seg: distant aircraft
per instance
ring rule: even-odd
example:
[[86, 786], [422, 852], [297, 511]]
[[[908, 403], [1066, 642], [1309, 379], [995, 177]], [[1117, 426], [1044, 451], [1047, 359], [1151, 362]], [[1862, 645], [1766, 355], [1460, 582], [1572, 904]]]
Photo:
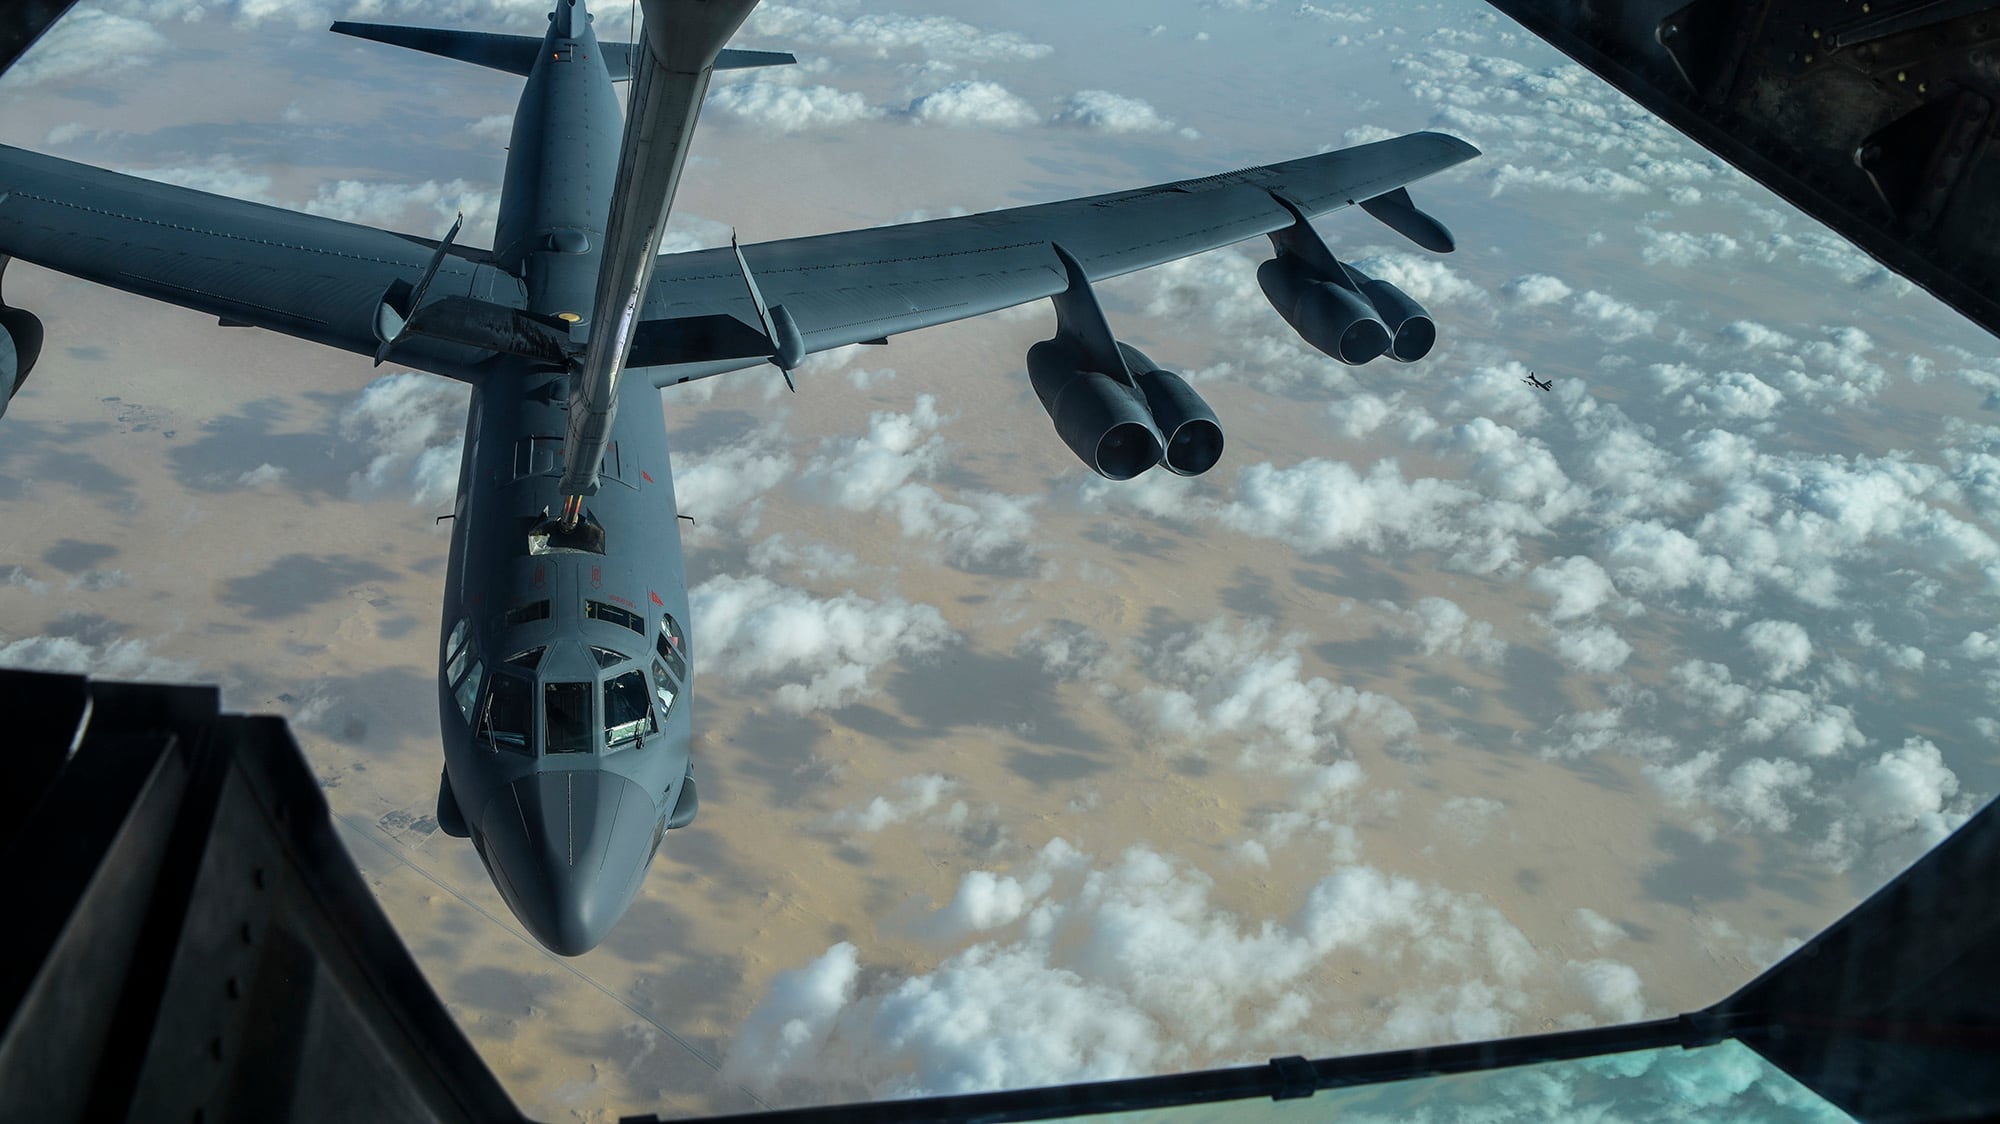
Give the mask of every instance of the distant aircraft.
[[1540, 380], [1536, 379], [1532, 370], [1524, 379], [1523, 381], [1545, 392], [1552, 390], [1552, 380]]
[[[1266, 297], [1307, 343], [1345, 363], [1421, 359], [1436, 340], [1432, 317], [1404, 292], [1338, 261], [1308, 220], [1352, 203], [1428, 250], [1452, 251], [1451, 233], [1413, 204], [1405, 185], [1474, 157], [1478, 150], [1451, 136], [1424, 132], [1274, 165], [1095, 197], [888, 227], [655, 256], [712, 71], [792, 62], [791, 55], [723, 49], [757, 0], [647, 0], [644, 42], [599, 44], [580, 0], [558, 0], [543, 38], [339, 22], [332, 30], [525, 75], [509, 148], [493, 249], [404, 235], [152, 182], [0, 146], [0, 253], [147, 297], [467, 382], [472, 386], [440, 627], [438, 694], [444, 751], [436, 818], [445, 832], [471, 841], [514, 916], [550, 950], [572, 956], [596, 946], [633, 901], [665, 833], [693, 822], [698, 802], [691, 760], [689, 607], [665, 427], [654, 389], [769, 362], [789, 379], [805, 355], [1051, 298], [1059, 326], [1026, 354], [1028, 376], [1063, 442], [1095, 472], [1122, 481], [1154, 467], [1196, 476], [1218, 462], [1224, 439], [1216, 414], [1186, 382], [1113, 336], [1092, 289], [1093, 282], [1266, 234], [1277, 252], [1257, 270]], [[38, 358], [43, 329], [32, 313], [0, 305], [0, 375], [12, 399]], [[622, 142], [616, 80], [634, 81]]]

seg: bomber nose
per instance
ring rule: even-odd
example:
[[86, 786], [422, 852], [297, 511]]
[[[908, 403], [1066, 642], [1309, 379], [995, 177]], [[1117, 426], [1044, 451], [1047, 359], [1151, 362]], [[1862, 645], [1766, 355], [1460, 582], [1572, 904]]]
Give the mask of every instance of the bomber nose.
[[657, 809], [643, 789], [625, 777], [599, 770], [541, 772], [514, 782], [508, 792], [489, 802], [483, 826], [496, 880], [516, 917], [547, 947], [563, 955], [577, 956], [599, 944], [635, 898], [651, 850]]

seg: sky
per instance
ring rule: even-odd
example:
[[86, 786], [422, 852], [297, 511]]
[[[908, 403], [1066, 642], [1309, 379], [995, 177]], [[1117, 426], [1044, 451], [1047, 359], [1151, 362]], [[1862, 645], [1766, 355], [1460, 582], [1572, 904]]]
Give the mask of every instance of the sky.
[[[1039, 1084], [1523, 1033], [1673, 1014], [1718, 1000], [1841, 914], [1961, 822], [1996, 790], [2000, 684], [2000, 367], [1987, 336], [1478, 3], [810, 3], [761, 5], [736, 45], [797, 52], [800, 66], [719, 77], [697, 134], [666, 248], [685, 249], [977, 211], [1230, 170], [1429, 127], [1465, 137], [1486, 154], [1412, 190], [1458, 237], [1456, 254], [1429, 255], [1357, 211], [1318, 221], [1335, 252], [1429, 305], [1441, 342], [1423, 363], [1343, 368], [1292, 336], [1254, 282], [1268, 243], [1245, 243], [1100, 286], [1113, 331], [1190, 379], [1222, 417], [1228, 450], [1206, 477], [1100, 481], [1060, 445], [1027, 384], [1022, 357], [1054, 324], [1044, 304], [813, 359], [792, 396], [768, 367], [663, 391], [689, 563], [701, 819], [669, 837], [637, 904], [602, 948], [572, 962], [546, 955], [513, 924], [468, 847], [434, 830], [438, 605], [465, 390], [14, 265], [5, 294], [48, 324], [44, 360], [0, 424], [0, 516], [19, 529], [0, 550], [0, 664], [222, 683], [226, 706], [289, 716], [357, 861], [440, 995], [531, 1116], [598, 1119]], [[333, 17], [539, 34], [542, 3], [303, 5], [85, 2], [0, 84], [0, 140], [111, 168], [434, 237], [463, 209], [467, 245], [490, 239], [516, 78], [325, 33]], [[1453, 1086], [1496, 1119], [1675, 1103], [1711, 1118], [1816, 1118], [1820, 1110], [1744, 1052], [1605, 1065], [1535, 1087]], [[599, 36], [622, 38], [626, 13], [605, 10]]]

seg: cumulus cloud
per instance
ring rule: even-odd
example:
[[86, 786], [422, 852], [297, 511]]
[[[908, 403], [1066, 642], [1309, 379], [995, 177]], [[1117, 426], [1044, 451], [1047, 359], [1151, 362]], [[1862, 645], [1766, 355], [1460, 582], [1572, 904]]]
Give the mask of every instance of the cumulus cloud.
[[1025, 563], [1033, 552], [1028, 542], [1040, 497], [959, 489], [952, 499], [920, 479], [936, 474], [946, 462], [946, 443], [937, 431], [944, 423], [933, 395], [920, 395], [909, 413], [879, 411], [871, 414], [868, 431], [860, 437], [827, 440], [799, 477], [797, 487], [804, 496], [851, 511], [883, 510], [895, 516], [904, 535], [936, 544], [949, 562], [964, 567]]
[[[844, 810], [827, 817], [826, 827], [837, 832], [878, 833], [893, 825], [907, 821], [938, 806], [943, 799], [957, 787], [956, 782], [939, 774], [922, 774], [905, 778], [899, 782], [898, 793], [895, 797], [876, 797], [861, 808]], [[963, 815], [963, 805], [959, 805], [959, 812]]]
[[1472, 619], [1457, 603], [1441, 597], [1423, 597], [1408, 610], [1398, 610], [1392, 605], [1384, 606], [1394, 615], [1389, 626], [1396, 633], [1412, 638], [1425, 655], [1447, 654], [1462, 657], [1475, 664], [1497, 665], [1504, 656], [1507, 644], [1495, 635], [1491, 623]]
[[339, 428], [342, 437], [370, 458], [365, 467], [350, 474], [350, 490], [357, 499], [403, 494], [416, 506], [449, 507], [456, 494], [470, 390], [462, 384], [425, 374], [405, 373], [375, 378], [340, 415]]
[[[1167, 132], [1175, 129], [1175, 123], [1162, 115], [1146, 100], [1091, 88], [1069, 96], [1051, 119], [1054, 123], [1105, 133], [1122, 134]], [[1186, 135], [1193, 135], [1193, 130], [1181, 130]]]
[[1598, 563], [1585, 556], [1572, 556], [1538, 566], [1528, 577], [1528, 586], [1551, 599], [1549, 617], [1556, 621], [1566, 621], [1589, 615], [1617, 595], [1610, 577]]
[[1543, 274], [1523, 274], [1508, 282], [1502, 289], [1503, 295], [1509, 300], [1520, 305], [1533, 306], [1556, 304], [1568, 299], [1574, 291], [1569, 286], [1557, 278]]
[[1597, 674], [1608, 674], [1623, 666], [1632, 653], [1632, 647], [1607, 625], [1593, 623], [1576, 627], [1553, 629], [1552, 651], [1563, 663], [1579, 671]]
[[1390, 739], [1409, 738], [1417, 729], [1410, 712], [1391, 698], [1303, 674], [1298, 637], [1272, 638], [1266, 625], [1254, 621], [1237, 624], [1220, 618], [1170, 635], [1149, 648], [1143, 667], [1156, 683], [1122, 699], [1121, 706], [1132, 719], [1166, 739], [1177, 741], [1217, 740], [1244, 747], [1245, 761], [1309, 772], [1319, 771], [1321, 755], [1338, 747], [1336, 731], [1344, 727]]
[[773, 698], [780, 708], [795, 713], [844, 707], [872, 692], [870, 677], [895, 659], [937, 650], [954, 636], [935, 607], [892, 599], [877, 602], [850, 592], [831, 598], [817, 598], [759, 575], [739, 577], [724, 574], [711, 578], [689, 591], [693, 626], [703, 667], [732, 680], [749, 681], [789, 680], [778, 687]]
[[794, 461], [782, 450], [780, 434], [767, 428], [714, 451], [681, 454], [677, 462], [673, 484], [679, 511], [694, 518], [696, 529], [719, 526], [749, 535], [759, 523], [765, 494], [792, 475]]
[[1571, 308], [1574, 313], [1603, 334], [1606, 342], [1622, 342], [1638, 336], [1651, 334], [1658, 325], [1658, 314], [1642, 310], [1596, 290], [1585, 291], [1572, 302]]
[[1041, 117], [1027, 102], [997, 83], [978, 80], [961, 80], [934, 92], [917, 97], [910, 104], [908, 112], [913, 119], [924, 124], [964, 127], [1019, 128], [1037, 123]]
[[866, 50], [880, 57], [909, 51], [944, 61], [1030, 61], [1047, 57], [1054, 49], [1014, 32], [990, 31], [951, 17], [868, 12], [850, 18], [803, 5], [768, 3], [760, 5], [746, 21], [745, 34], [776, 42], [813, 43], [825, 47]]
[[152, 641], [139, 638], [108, 638], [98, 643], [80, 636], [44, 635], [9, 640], [0, 636], [0, 667], [80, 674], [119, 680], [181, 682], [195, 678], [198, 670], [196, 663], [155, 654]]
[[0, 79], [5, 88], [21, 89], [47, 83], [96, 78], [141, 65], [169, 46], [168, 40], [147, 21], [105, 11], [95, 6], [79, 5], [54, 24]]
[[837, 127], [879, 115], [862, 94], [821, 85], [804, 86], [765, 77], [754, 77], [718, 85], [709, 92], [706, 114], [756, 127], [786, 134]]
[[[985, 937], [927, 971], [907, 976], [860, 971], [852, 945], [836, 945], [806, 967], [781, 975], [729, 1050], [726, 1074], [762, 1090], [813, 1096], [902, 1096], [1057, 1083], [1194, 1067], [1307, 1047], [1314, 1053], [1505, 1034], [1518, 1024], [1537, 978], [1553, 983], [1566, 969], [1544, 962], [1520, 930], [1484, 899], [1356, 865], [1342, 866], [1314, 885], [1289, 919], [1244, 919], [1212, 905], [1213, 880], [1184, 862], [1140, 846], [1101, 866], [1057, 839], [1017, 872], [968, 874], [931, 921], [940, 931]], [[1332, 1036], [1314, 1013], [1342, 1007], [1333, 999], [1353, 968], [1395, 965], [1421, 972], [1431, 983], [1344, 1018]], [[1630, 1005], [1636, 986], [1610, 969], [1575, 969], [1581, 999], [1593, 1009]]]
[[1812, 658], [1812, 646], [1804, 628], [1795, 622], [1779, 620], [1759, 620], [1743, 627], [1742, 634], [1745, 644], [1763, 663], [1765, 676], [1772, 680], [1786, 679], [1803, 670]]
[[465, 221], [464, 234], [472, 243], [489, 242], [498, 216], [499, 192], [490, 185], [476, 185], [460, 178], [447, 182], [428, 180], [416, 184], [352, 180], [343, 180], [321, 185], [303, 207], [307, 212], [355, 223], [387, 229], [412, 228], [423, 234], [433, 232], [440, 236], [461, 213]]

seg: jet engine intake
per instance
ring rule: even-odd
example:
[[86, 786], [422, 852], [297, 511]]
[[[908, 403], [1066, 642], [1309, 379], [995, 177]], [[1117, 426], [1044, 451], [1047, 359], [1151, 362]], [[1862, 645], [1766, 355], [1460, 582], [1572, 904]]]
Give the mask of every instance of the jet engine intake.
[[1392, 332], [1375, 307], [1357, 291], [1338, 282], [1314, 276], [1302, 260], [1288, 253], [1260, 264], [1256, 277], [1269, 302], [1306, 342], [1331, 357], [1351, 365], [1362, 365], [1385, 353], [1392, 345]]
[[1218, 463], [1224, 444], [1223, 432], [1212, 408], [1178, 374], [1162, 369], [1138, 349], [1121, 342], [1118, 346], [1158, 430], [1166, 436], [1162, 461], [1169, 470], [1181, 476], [1199, 476]]
[[1056, 338], [1035, 343], [1027, 353], [1027, 367], [1032, 385], [1060, 437], [1084, 463], [1109, 480], [1126, 480], [1138, 476], [1160, 461], [1165, 443], [1139, 394], [1114, 376], [1083, 368], [1086, 361], [1082, 347], [1060, 333]]
[[1397, 361], [1407, 363], [1422, 359], [1435, 344], [1437, 334], [1434, 320], [1421, 304], [1390, 282], [1378, 279], [1367, 279], [1357, 272], [1352, 273], [1360, 283], [1360, 291], [1374, 307], [1392, 335], [1387, 354]]

